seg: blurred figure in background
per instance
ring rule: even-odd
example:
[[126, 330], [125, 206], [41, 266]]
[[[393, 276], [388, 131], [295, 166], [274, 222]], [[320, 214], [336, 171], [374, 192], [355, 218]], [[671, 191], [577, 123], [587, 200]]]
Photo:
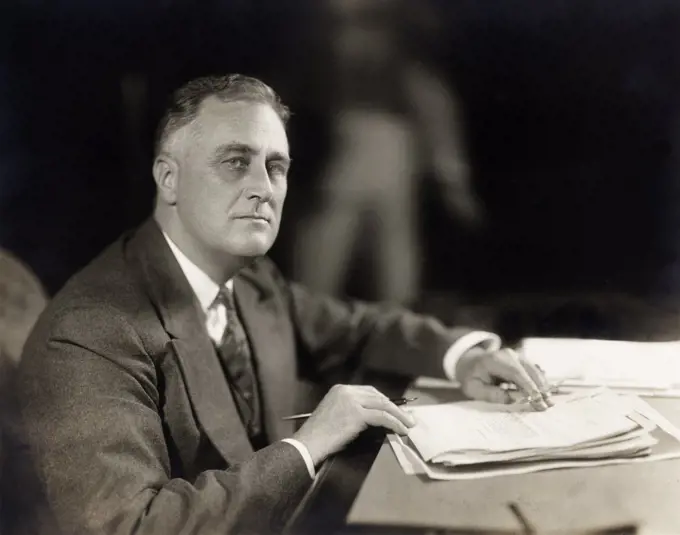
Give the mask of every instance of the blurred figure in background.
[[407, 0], [327, 0], [330, 45], [331, 87], [334, 92], [332, 107], [334, 147], [321, 183], [318, 209], [303, 221], [298, 232], [299, 244], [297, 278], [318, 291], [335, 295], [342, 293], [360, 236], [369, 237], [375, 256], [375, 299], [408, 304], [418, 296], [420, 279], [420, 255], [417, 225], [418, 195], [417, 178], [430, 169], [442, 187], [442, 192], [453, 216], [472, 226], [480, 221], [479, 209], [471, 190], [469, 170], [461, 130], [461, 115], [456, 98], [433, 69], [426, 65], [428, 54], [422, 44], [436, 33], [437, 19], [426, 2]]

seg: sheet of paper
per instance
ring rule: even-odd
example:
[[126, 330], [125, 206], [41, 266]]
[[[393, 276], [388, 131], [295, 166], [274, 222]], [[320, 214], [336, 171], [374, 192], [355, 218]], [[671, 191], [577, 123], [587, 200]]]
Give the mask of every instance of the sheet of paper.
[[[433, 464], [425, 463], [413, 448], [405, 444], [399, 436], [392, 435], [389, 441], [402, 468], [406, 474], [411, 475], [422, 474], [434, 480], [466, 480], [509, 475], [523, 474], [556, 469], [614, 465], [635, 462], [642, 462], [657, 461], [680, 457], [680, 447], [675, 451], [662, 453], [655, 455], [653, 451], [648, 455], [636, 457], [622, 457], [598, 459], [571, 459], [512, 463], [502, 463], [491, 465], [451, 468], [441, 464]], [[399, 459], [407, 459], [409, 467], [405, 467]], [[401, 450], [397, 456], [396, 452], [397, 449]]]
[[528, 338], [523, 341], [521, 351], [528, 359], [542, 367], [551, 381], [562, 381], [566, 385], [604, 385], [612, 387], [644, 388], [680, 390], [680, 341], [666, 342], [638, 342], [580, 339], [548, 338]]
[[398, 462], [406, 475], [426, 474], [426, 471], [422, 463], [418, 462], [417, 455], [412, 449], [407, 447], [397, 435], [393, 434], [387, 435], [387, 439]]
[[[463, 466], [454, 468], [425, 462], [413, 447], [396, 435], [388, 435], [389, 444], [405, 474], [410, 475], [424, 475], [435, 480], [465, 480], [535, 472], [554, 469], [587, 467], [658, 461], [669, 459], [680, 458], [680, 429], [643, 400], [634, 396], [618, 396], [627, 399], [628, 406], [633, 406], [637, 412], [650, 422], [655, 429], [651, 434], [654, 441], [649, 454], [636, 457], [624, 457], [597, 459], [578, 459], [500, 463], [492, 465]], [[649, 428], [649, 423], [643, 427]]]
[[502, 405], [473, 401], [414, 407], [410, 410], [418, 424], [409, 431], [409, 438], [426, 461], [449, 452], [501, 452], [545, 448], [562, 448], [619, 435], [632, 431], [638, 427], [638, 423], [626, 416], [616, 404], [616, 395], [604, 392], [568, 396], [558, 399], [556, 405], [548, 411], [538, 412], [524, 405]]
[[623, 455], [652, 447], [657, 442], [647, 431], [640, 429], [639, 431], [620, 437], [603, 441], [587, 447], [583, 447], [576, 450], [565, 448], [561, 450], [551, 450], [549, 456], [540, 450], [529, 450], [523, 453], [515, 452], [508, 452], [493, 454], [461, 454], [449, 453], [434, 458], [432, 462], [440, 462], [454, 466], [464, 466], [483, 463], [531, 460], [539, 460], [549, 458], [554, 458], [562, 452], [565, 458], [601, 458], [614, 454]]

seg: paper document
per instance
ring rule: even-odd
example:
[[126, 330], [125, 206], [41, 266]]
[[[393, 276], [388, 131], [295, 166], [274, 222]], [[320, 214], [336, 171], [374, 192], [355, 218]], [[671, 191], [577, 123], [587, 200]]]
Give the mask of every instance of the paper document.
[[680, 396], [680, 342], [636, 342], [580, 339], [548, 338], [528, 338], [523, 341], [521, 350], [526, 358], [542, 367], [551, 382], [560, 382], [565, 385], [605, 386], [623, 388], [649, 388], [659, 390], [675, 390]]
[[405, 439], [391, 434], [389, 441], [405, 473], [423, 473], [434, 479], [467, 479], [512, 473], [520, 473], [557, 468], [617, 463], [650, 457], [663, 435], [664, 442], [655, 458], [667, 458], [680, 455], [680, 432], [638, 397], [618, 394], [602, 387], [588, 392], [557, 397], [555, 406], [546, 411], [538, 412], [525, 405], [502, 405], [471, 401], [412, 407], [410, 411], [418, 422]]
[[451, 466], [461, 466], [486, 463], [492, 463], [516, 461], [520, 462], [562, 458], [569, 459], [596, 459], [615, 455], [619, 456], [626, 455], [637, 455], [652, 447], [657, 442], [646, 432], [639, 432], [621, 436], [592, 445], [577, 449], [565, 448], [558, 450], [552, 450], [546, 453], [538, 449], [531, 452], [527, 452], [519, 459], [516, 452], [473, 454], [449, 453], [438, 456], [433, 460]]
[[587, 442], [623, 434], [634, 430], [639, 424], [612, 405], [607, 395], [590, 396], [573, 395], [564, 398], [549, 411], [537, 412], [527, 405], [500, 405], [474, 401], [451, 403], [413, 408], [412, 412], [418, 423], [409, 433], [409, 437], [425, 460], [429, 461], [438, 456], [452, 451], [463, 452], [475, 451], [494, 452], [542, 448], [568, 447]]

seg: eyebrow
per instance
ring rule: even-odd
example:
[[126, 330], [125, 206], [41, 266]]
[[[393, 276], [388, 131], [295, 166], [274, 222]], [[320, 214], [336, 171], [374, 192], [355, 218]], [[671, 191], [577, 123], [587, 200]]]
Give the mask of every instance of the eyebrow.
[[[220, 159], [233, 152], [245, 154], [256, 155], [260, 153], [260, 151], [249, 145], [242, 143], [238, 143], [229, 143], [220, 145], [215, 149], [213, 158], [212, 159], [213, 163], [219, 163]], [[287, 154], [277, 151], [275, 151], [269, 155], [267, 159], [269, 161], [280, 161], [290, 165], [292, 160]]]

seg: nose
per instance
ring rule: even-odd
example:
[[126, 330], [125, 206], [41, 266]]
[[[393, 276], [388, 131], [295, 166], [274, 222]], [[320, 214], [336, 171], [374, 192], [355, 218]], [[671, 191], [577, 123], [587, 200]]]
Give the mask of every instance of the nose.
[[253, 200], [257, 200], [261, 202], [267, 202], [272, 199], [273, 189], [269, 176], [265, 166], [258, 166], [253, 168], [249, 178], [247, 192], [247, 198]]

